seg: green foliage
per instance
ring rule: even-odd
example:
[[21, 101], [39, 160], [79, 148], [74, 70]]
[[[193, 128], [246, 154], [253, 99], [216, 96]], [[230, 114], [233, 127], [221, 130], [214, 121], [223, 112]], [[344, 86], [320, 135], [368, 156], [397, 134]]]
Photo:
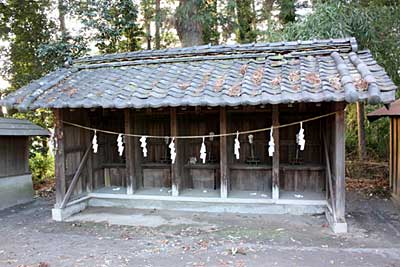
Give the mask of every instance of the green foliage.
[[[1, 39], [9, 42], [9, 47], [3, 50], [1, 56], [9, 59], [2, 72], [4, 78], [8, 79], [11, 85], [8, 91], [13, 91], [29, 83], [31, 80], [39, 78], [55, 67], [54, 62], [57, 62], [54, 57], [43, 58], [39, 54], [40, 47], [51, 41], [51, 37], [55, 29], [55, 24], [47, 19], [49, 14], [51, 5], [50, 1], [26, 1], [10, 0], [0, 4], [0, 26], [1, 30], [0, 35]], [[25, 114], [19, 113], [11, 114], [13, 117], [30, 120], [34, 123], [46, 128], [51, 128], [53, 123], [52, 114], [49, 110], [37, 110]], [[41, 137], [36, 137], [34, 142], [36, 145], [34, 148], [36, 152], [47, 153], [47, 143], [45, 138]]]
[[221, 33], [222, 41], [225, 42], [230, 38], [231, 34], [235, 31], [237, 27], [236, 12], [236, 0], [227, 0], [224, 5], [219, 12], [218, 16], [218, 20], [219, 26], [222, 28]]
[[68, 35], [63, 37], [52, 40], [40, 46], [37, 51], [38, 56], [42, 61], [46, 62], [48, 69], [53, 70], [61, 66], [70, 58], [75, 58], [80, 57], [84, 55], [88, 52], [88, 43], [83, 36], [72, 37]]
[[10, 91], [24, 86], [32, 80], [42, 76], [48, 71], [48, 67], [45, 61], [38, 57], [38, 49], [42, 44], [46, 43], [51, 39], [51, 35], [54, 29], [54, 24], [47, 19], [50, 8], [50, 0], [34, 1], [29, 1], [9, 0], [0, 4], [0, 38], [10, 43], [9, 47], [2, 50], [1, 56], [9, 59], [9, 63], [4, 65], [2, 72], [3, 76], [7, 78], [11, 85]]
[[140, 2], [140, 8], [143, 15], [143, 26], [146, 31], [147, 47], [147, 49], [151, 49], [151, 38], [152, 40], [151, 31], [151, 23], [152, 21], [155, 17], [156, 12], [155, 11], [155, 1], [153, 0], [143, 0], [141, 1]]
[[[389, 118], [383, 118], [373, 122], [365, 121], [365, 133], [367, 152], [368, 157], [372, 159], [377, 160], [387, 159], [389, 152]], [[347, 106], [346, 111], [346, 150], [348, 158], [358, 158], [357, 150], [358, 152], [358, 141], [357, 118], [356, 106], [355, 104]], [[376, 106], [370, 106], [366, 105], [366, 113], [370, 112], [377, 108]]]
[[203, 36], [203, 42], [205, 43], [218, 44], [219, 40], [218, 23], [217, 0], [208, 0], [206, 1], [202, 1], [202, 3], [200, 7], [200, 11], [203, 18], [203, 28], [202, 32]]
[[255, 42], [257, 38], [256, 25], [255, 26], [256, 20], [256, 15], [254, 11], [254, 6], [253, 8], [254, 2], [251, 0], [237, 0], [236, 3], [237, 19], [238, 21], [237, 40], [240, 43], [250, 43]]
[[143, 31], [137, 22], [138, 16], [138, 6], [133, 0], [99, 0], [95, 1], [91, 0], [89, 1], [79, 1], [72, 7], [88, 31], [93, 33], [92, 39], [96, 42], [96, 46], [101, 53], [108, 53], [134, 51], [140, 49], [141, 39], [144, 35]]
[[398, 72], [400, 68], [400, 8], [396, 5], [387, 5], [373, 4], [377, 1], [372, 1], [371, 5], [361, 5], [356, 2], [345, 3], [340, 1], [330, 1], [316, 6], [314, 13], [308, 16], [302, 21], [295, 23], [288, 24], [282, 31], [282, 39], [290, 40], [309, 39], [318, 38], [322, 39], [331, 38], [339, 38], [352, 36], [357, 38], [360, 49], [370, 49], [378, 63], [382, 65], [396, 84], [400, 86], [400, 77]]
[[48, 153], [44, 154], [38, 153], [39, 152], [35, 152], [30, 156], [29, 163], [32, 174], [33, 184], [39, 184], [49, 180], [54, 179], [54, 157]]
[[[357, 38], [359, 49], [370, 49], [378, 63], [385, 68], [389, 75], [396, 84], [400, 86], [400, 79], [399, 75], [400, 65], [400, 10], [398, 5], [392, 1], [324, 1], [316, 5], [313, 13], [307, 16], [302, 20], [286, 24], [284, 28], [279, 28], [279, 25], [272, 24], [268, 32], [265, 33], [264, 40], [297, 40], [336, 38], [348, 37], [352, 36]], [[366, 132], [366, 142], [368, 153], [372, 158], [387, 158], [388, 152], [388, 121], [383, 119], [372, 123], [366, 122], [365, 128]], [[354, 105], [349, 105], [347, 114], [346, 147], [349, 153], [357, 151], [357, 131], [356, 110]], [[367, 112], [377, 108], [366, 105]]]
[[296, 15], [295, 0], [281, 0], [279, 1], [280, 9], [279, 18], [282, 23], [285, 24], [290, 22], [294, 22], [296, 18]]
[[[179, 39], [176, 35], [175, 30], [175, 24], [173, 18], [176, 12], [168, 6], [171, 5], [176, 1], [172, 0], [166, 0], [161, 2], [163, 2], [165, 6], [160, 8], [159, 14], [156, 13], [154, 17], [155, 22], [159, 19], [160, 27], [160, 48], [169, 48], [175, 46], [179, 43]], [[154, 37], [154, 43], [153, 47], [156, 47], [156, 41]], [[150, 1], [146, 0], [144, 1]], [[153, 0], [152, 1], [156, 2]]]

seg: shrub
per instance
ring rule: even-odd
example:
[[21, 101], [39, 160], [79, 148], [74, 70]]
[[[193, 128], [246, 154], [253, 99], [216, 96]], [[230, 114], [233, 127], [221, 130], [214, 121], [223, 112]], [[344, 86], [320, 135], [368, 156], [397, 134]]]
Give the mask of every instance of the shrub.
[[54, 179], [54, 156], [49, 153], [44, 154], [38, 153], [40, 152], [36, 152], [29, 158], [29, 163], [32, 174], [33, 183], [36, 184], [40, 184], [52, 179]]

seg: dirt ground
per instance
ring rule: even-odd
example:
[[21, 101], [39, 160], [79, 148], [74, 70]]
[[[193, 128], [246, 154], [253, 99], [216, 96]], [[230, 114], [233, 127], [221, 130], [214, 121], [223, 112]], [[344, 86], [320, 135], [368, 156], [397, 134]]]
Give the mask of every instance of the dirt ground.
[[[215, 214], [165, 211], [156, 210], [90, 209], [77, 216], [74, 222], [57, 223], [52, 221], [50, 211], [53, 204], [51, 200], [39, 199], [30, 204], [0, 212], [0, 266], [38, 266], [42, 267], [65, 266], [189, 266], [233, 266], [237, 267], [252, 266], [313, 266], [317, 267], [330, 266], [400, 266], [400, 214], [390, 201], [382, 199], [368, 200], [357, 194], [347, 194], [347, 219], [349, 226], [349, 233], [344, 235], [334, 235], [327, 226], [325, 218], [321, 213], [308, 216]], [[114, 219], [128, 225], [112, 225]], [[86, 222], [89, 217], [93, 222]]]

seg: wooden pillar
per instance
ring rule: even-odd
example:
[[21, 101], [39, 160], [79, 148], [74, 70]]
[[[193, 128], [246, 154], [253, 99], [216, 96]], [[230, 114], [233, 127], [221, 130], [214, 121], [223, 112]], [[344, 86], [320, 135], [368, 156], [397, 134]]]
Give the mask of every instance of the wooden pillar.
[[[220, 166], [221, 188], [221, 198], [227, 198], [228, 196], [228, 169], [227, 148], [227, 137], [220, 137]], [[220, 134], [226, 134], [227, 132], [227, 119], [226, 108], [221, 106], [220, 111]]]
[[[135, 150], [134, 143], [134, 137], [130, 137], [126, 136], [125, 139], [125, 150], [126, 164], [127, 182], [126, 180], [127, 188], [127, 194], [128, 194], [132, 195], [135, 191], [137, 188], [137, 183], [135, 175], [135, 163], [134, 154], [135, 156], [134, 148]], [[133, 119], [132, 112], [129, 108], [124, 110], [125, 125], [125, 133], [129, 134], [134, 132], [133, 131]]]
[[[88, 192], [92, 192], [93, 190], [93, 154], [92, 150], [91, 150], [86, 161], [86, 175], [85, 175], [81, 177], [82, 183], [82, 190]], [[82, 141], [82, 155], [80, 156], [84, 157], [83, 152], [87, 150], [87, 148], [92, 146], [92, 131], [81, 129]], [[83, 114], [82, 115], [84, 123], [85, 126], [89, 127], [91, 126], [90, 124], [89, 111], [85, 110], [82, 110]]]
[[273, 135], [275, 146], [275, 151], [273, 155], [272, 162], [272, 196], [273, 200], [275, 200], [279, 199], [279, 168], [280, 168], [279, 164], [280, 156], [279, 152], [280, 148], [279, 141], [279, 128], [275, 128], [275, 127], [279, 126], [279, 106], [277, 105], [273, 105], [272, 108], [272, 123], [274, 128], [273, 130]]
[[389, 178], [390, 188], [393, 188], [393, 176], [394, 178], [393, 171], [393, 141], [394, 143], [393, 136], [393, 121], [394, 121], [393, 117], [389, 117], [390, 121], [390, 125], [389, 148]]
[[[93, 190], [93, 175], [94, 177], [93, 168], [93, 154], [91, 151], [88, 157], [86, 165], [87, 172], [86, 183], [86, 191], [88, 192], [92, 192]], [[92, 146], [92, 140], [91, 131], [85, 131], [85, 146], [88, 147], [88, 146]], [[89, 123], [89, 120], [87, 120], [87, 123]], [[85, 124], [89, 126], [91, 124]]]
[[55, 123], [55, 138], [56, 142], [55, 165], [56, 187], [56, 206], [59, 208], [65, 196], [66, 190], [65, 162], [64, 139], [64, 126], [62, 121], [63, 119], [63, 111], [59, 109], [54, 109]]
[[345, 215], [345, 115], [344, 108], [340, 108], [335, 115], [334, 121], [334, 125], [331, 126], [334, 131], [334, 143], [333, 141], [334, 149], [334, 154], [333, 158], [334, 164], [334, 170], [333, 170], [335, 177], [334, 181], [335, 199], [336, 217], [339, 219], [344, 219]]
[[[182, 155], [180, 155], [181, 152], [179, 148], [179, 140], [175, 139], [176, 158], [175, 163], [171, 164], [171, 174], [172, 192], [172, 196], [179, 196], [181, 183], [181, 177], [180, 168]], [[176, 108], [172, 107], [170, 110], [170, 118], [171, 136], [173, 137], [178, 135], [178, 130], [177, 119]]]
[[395, 196], [399, 197], [399, 188], [400, 184], [399, 182], [400, 176], [399, 178], [400, 169], [399, 171], [400, 161], [399, 153], [400, 147], [399, 136], [400, 132], [399, 129], [400, 127], [399, 118], [396, 117], [394, 120], [394, 140], [395, 138], [394, 146], [395, 152], [394, 150], [395, 161], [394, 159], [395, 169], [395, 174], [393, 182], [393, 192], [395, 195]]
[[398, 130], [397, 124], [398, 126], [398, 120], [397, 118], [393, 118], [392, 125], [392, 135], [393, 137], [391, 147], [392, 145], [392, 162], [393, 170], [392, 183], [391, 185], [393, 194], [396, 195], [397, 191], [397, 184], [399, 168], [398, 161], [398, 133], [399, 135]]

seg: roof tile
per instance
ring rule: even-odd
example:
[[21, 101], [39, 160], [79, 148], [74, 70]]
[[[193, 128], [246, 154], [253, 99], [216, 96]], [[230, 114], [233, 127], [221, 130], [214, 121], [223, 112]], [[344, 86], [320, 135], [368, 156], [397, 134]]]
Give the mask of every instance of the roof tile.
[[[394, 100], [396, 87], [385, 72], [375, 61], [369, 51], [356, 51], [357, 47], [354, 39], [331, 39], [259, 44], [206, 46], [134, 52], [87, 57], [75, 60], [73, 66], [55, 71], [7, 96], [0, 104], [23, 110], [41, 107], [48, 108], [89, 108], [93, 107], [114, 108], [137, 108], [187, 105], [194, 106], [244, 105], [271, 104], [295, 102], [345, 101], [350, 102], [367, 99], [372, 103], [382, 102], [388, 103]], [[359, 90], [364, 86], [368, 90]]]

